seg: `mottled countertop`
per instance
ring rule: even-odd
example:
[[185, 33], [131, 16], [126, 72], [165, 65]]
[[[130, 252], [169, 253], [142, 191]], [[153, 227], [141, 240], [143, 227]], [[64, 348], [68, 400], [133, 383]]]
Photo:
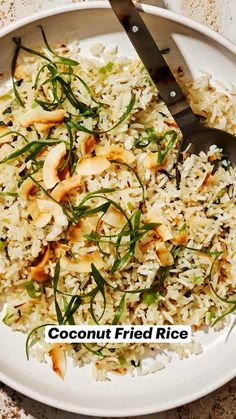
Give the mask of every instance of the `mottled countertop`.
[[[139, 419], [236, 419], [236, 379], [235, 379], [213, 393], [194, 402], [163, 413], [156, 414], [139, 417]], [[4, 385], [0, 386], [0, 415], [1, 419], [87, 419], [92, 419], [92, 417], [85, 416], [68, 413], [45, 405], [28, 398]], [[98, 417], [94, 419], [106, 419]]]
[[[209, 26], [213, 29], [219, 32], [236, 43], [236, 33], [235, 29], [236, 21], [236, 0], [143, 0], [143, 3], [147, 3], [169, 8], [175, 12], [184, 14]], [[142, 419], [220, 419], [236, 419], [236, 378], [216, 391], [194, 402], [166, 412], [142, 417]], [[68, 413], [45, 405], [35, 401], [19, 393], [0, 383], [0, 418], [3, 419], [72, 419], [89, 419], [89, 417]], [[11, 22], [29, 14], [34, 13], [42, 9], [54, 7], [62, 4], [66, 4], [84, 0], [0, 0], [0, 26], [4, 26]]]

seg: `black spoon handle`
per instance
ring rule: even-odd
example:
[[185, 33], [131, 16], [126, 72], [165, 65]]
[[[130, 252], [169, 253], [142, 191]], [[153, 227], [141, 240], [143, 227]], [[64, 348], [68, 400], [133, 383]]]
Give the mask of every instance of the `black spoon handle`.
[[186, 100], [185, 96], [171, 71], [163, 57], [162, 53], [156, 44], [140, 15], [132, 0], [109, 0], [111, 6], [129, 38], [137, 53], [147, 70], [157, 88], [161, 98], [164, 101], [179, 127], [184, 134], [188, 132], [191, 125], [198, 122], [197, 118], [194, 114]]

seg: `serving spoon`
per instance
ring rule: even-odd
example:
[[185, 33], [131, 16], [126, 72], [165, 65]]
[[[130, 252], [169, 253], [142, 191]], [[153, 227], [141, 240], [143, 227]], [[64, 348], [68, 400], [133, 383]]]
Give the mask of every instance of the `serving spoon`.
[[198, 118], [193, 112], [187, 101], [183, 92], [166, 62], [161, 52], [141, 17], [137, 9], [131, 0], [109, 0], [111, 6], [113, 10], [124, 29], [136, 51], [157, 88], [161, 99], [166, 105], [182, 133], [183, 137], [179, 152], [179, 157], [184, 149], [191, 144], [189, 151], [191, 153], [197, 154], [202, 151], [207, 152], [211, 145], [215, 145], [223, 149], [224, 155], [230, 162], [233, 166], [236, 165], [236, 137], [233, 135], [222, 130], [201, 125]]

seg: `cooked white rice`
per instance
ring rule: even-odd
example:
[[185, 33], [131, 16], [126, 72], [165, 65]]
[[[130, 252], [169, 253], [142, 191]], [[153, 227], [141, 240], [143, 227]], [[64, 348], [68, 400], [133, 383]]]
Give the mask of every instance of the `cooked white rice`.
[[[58, 107], [78, 116], [72, 116], [88, 129], [102, 132], [110, 129], [125, 113], [133, 95], [135, 99], [134, 107], [126, 119], [111, 131], [95, 136], [96, 143], [95, 152], [93, 145], [85, 152], [92, 135], [72, 128], [74, 148], [78, 161], [74, 174], [69, 171], [60, 174], [60, 180], [77, 175], [82, 160], [90, 158], [93, 168], [96, 149], [102, 151], [103, 159], [133, 160], [129, 165], [138, 173], [145, 190], [145, 201], [142, 200], [142, 191], [135, 175], [128, 167], [112, 163], [102, 172], [81, 176], [80, 185], [64, 197], [64, 205], [78, 205], [87, 194], [103, 188], [117, 188], [115, 192], [105, 194], [121, 207], [129, 219], [136, 211], [141, 210], [141, 224], [159, 222], [162, 228], [154, 227], [136, 243], [134, 256], [112, 275], [111, 270], [115, 257], [114, 245], [101, 244], [105, 257], [95, 243], [82, 235], [72, 242], [68, 238], [68, 226], [58, 227], [53, 216], [44, 227], [36, 227], [38, 214], [37, 199], [49, 200], [55, 186], [49, 188], [42, 182], [44, 160], [55, 145], [48, 146], [36, 159], [41, 164], [36, 176], [39, 183], [25, 195], [20, 181], [36, 167], [32, 160], [25, 162], [28, 152], [1, 164], [0, 173], [1, 192], [18, 193], [17, 197], [0, 194], [1, 249], [0, 256], [1, 299], [6, 308], [5, 323], [15, 330], [27, 333], [41, 324], [57, 323], [52, 281], [59, 256], [61, 269], [58, 287], [64, 293], [79, 295], [92, 291], [96, 286], [91, 274], [91, 260], [88, 268], [79, 266], [85, 255], [95, 255], [101, 266], [99, 270], [106, 280], [123, 291], [156, 288], [156, 293], [127, 293], [125, 306], [119, 324], [185, 324], [193, 326], [193, 331], [212, 324], [233, 306], [216, 297], [210, 285], [224, 300], [234, 295], [236, 283], [236, 216], [235, 199], [236, 169], [223, 164], [212, 174], [214, 159], [221, 159], [222, 152], [213, 145], [207, 154], [190, 155], [186, 152], [181, 169], [181, 184], [178, 190], [175, 178], [175, 162], [181, 135], [164, 104], [157, 99], [157, 92], [141, 62], [117, 56], [115, 51], [107, 52], [99, 45], [94, 47], [95, 55], [101, 55], [100, 59], [81, 57], [73, 44], [72, 50], [64, 46], [57, 47], [57, 54], [77, 59], [80, 63], [72, 69], [90, 88], [97, 102], [104, 104], [97, 110], [97, 116], [81, 117], [67, 99]], [[181, 358], [201, 352], [200, 346], [195, 342], [185, 345], [131, 344], [109, 344], [101, 351], [106, 357], [99, 357], [82, 345], [50, 345], [44, 343], [42, 327], [36, 334], [30, 353], [42, 361], [47, 359], [48, 352], [53, 357], [53, 348], [73, 358], [75, 365], [93, 364], [96, 378], [105, 380], [108, 372], [145, 374], [162, 368], [169, 359], [162, 360], [163, 350], [177, 352]], [[53, 101], [52, 91], [48, 84], [42, 84], [50, 75], [46, 66], [42, 72], [38, 88], [32, 89], [38, 72], [46, 60], [27, 54], [21, 54], [16, 72], [17, 88], [25, 108], [16, 102], [12, 88], [0, 100], [1, 119], [8, 129], [17, 133], [7, 137], [11, 141], [0, 146], [0, 160], [27, 144], [21, 134], [30, 142], [47, 138], [49, 130], [30, 123], [28, 128], [22, 127], [21, 116], [32, 109], [41, 109], [35, 100]], [[194, 112], [202, 116], [207, 124], [236, 134], [236, 92], [217, 90], [208, 75], [185, 86]], [[153, 143], [141, 149], [135, 146], [136, 140], [145, 134], [147, 128], [154, 130], [157, 139], [171, 130], [177, 133], [178, 139], [161, 164], [157, 165], [157, 148]], [[104, 303], [102, 294], [98, 292], [93, 305], [94, 316], [101, 324], [111, 324], [123, 293], [106, 286], [106, 308], [103, 314]], [[90, 307], [90, 298], [86, 297], [73, 316], [75, 323], [95, 324]], [[83, 84], [73, 76], [70, 81], [74, 94], [89, 108], [97, 106]], [[68, 133], [65, 123], [53, 124], [50, 138], [68, 142]], [[106, 236], [119, 233], [122, 227], [112, 227], [103, 217], [98, 226], [98, 232]], [[41, 271], [41, 277], [35, 280], [32, 268], [39, 263], [48, 248], [50, 252]], [[90, 199], [86, 204], [92, 209], [106, 203], [103, 197]], [[57, 294], [58, 302], [63, 313], [65, 301], [71, 298]], [[221, 252], [214, 264], [215, 254], [195, 251], [188, 248]], [[145, 368], [145, 359], [150, 356], [154, 359], [150, 369]], [[161, 285], [160, 272], [170, 271]], [[160, 144], [163, 152], [172, 134]], [[87, 345], [93, 352], [102, 349], [97, 345]], [[43, 53], [55, 61], [48, 49], [42, 49]], [[119, 159], [114, 152], [114, 146], [121, 148]], [[68, 71], [68, 66], [59, 65], [59, 71]], [[123, 217], [118, 210], [115, 215], [121, 223]], [[119, 248], [122, 256], [127, 249], [123, 246]], [[174, 248], [178, 250], [178, 254], [173, 261]], [[108, 146], [113, 146], [113, 154], [108, 152]], [[220, 327], [227, 317], [215, 327]], [[92, 217], [84, 219], [88, 224]], [[68, 81], [68, 75], [61, 76]]]

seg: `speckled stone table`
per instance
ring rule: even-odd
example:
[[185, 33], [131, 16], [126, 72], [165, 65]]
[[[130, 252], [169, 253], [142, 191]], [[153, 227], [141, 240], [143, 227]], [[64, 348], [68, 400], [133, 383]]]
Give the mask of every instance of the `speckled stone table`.
[[[199, 21], [209, 26], [231, 40], [236, 43], [236, 0], [143, 0], [143, 3], [147, 3], [169, 8], [175, 12], [183, 14]], [[165, 412], [146, 416], [142, 416], [142, 419], [230, 419], [236, 419], [236, 378], [216, 391], [190, 404]], [[35, 401], [19, 393], [0, 383], [0, 419], [89, 419], [89, 417], [73, 414], [50, 407]], [[62, 4], [66, 4], [84, 0], [0, 0], [0, 27], [29, 14], [34, 13], [42, 9], [54, 7]]]
[[[236, 379], [211, 394], [187, 405], [165, 412], [157, 414], [142, 416], [141, 419], [236, 419]], [[0, 384], [0, 415], [1, 419], [86, 419], [90, 419], [90, 417], [68, 413], [45, 405], [28, 398], [14, 391], [8, 387]], [[95, 418], [98, 419], [106, 419], [104, 418]]]

